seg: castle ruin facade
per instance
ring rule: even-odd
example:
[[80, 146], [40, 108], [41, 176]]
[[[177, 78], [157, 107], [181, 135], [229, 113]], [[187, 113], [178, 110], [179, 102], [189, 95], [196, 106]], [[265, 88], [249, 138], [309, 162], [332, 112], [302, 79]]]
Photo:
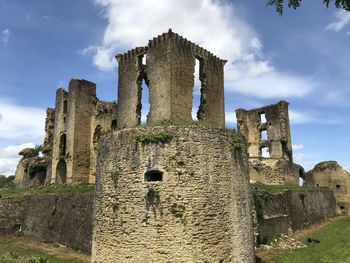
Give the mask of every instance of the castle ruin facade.
[[236, 110], [237, 122], [238, 129], [245, 139], [247, 143], [250, 169], [250, 177], [251, 181], [269, 184], [298, 184], [299, 177], [303, 175], [303, 168], [293, 163], [291, 138], [290, 129], [288, 109], [288, 102], [282, 100], [276, 104], [269, 105], [259, 108], [249, 110], [239, 109]]
[[[224, 129], [224, 119], [223, 67], [226, 62], [171, 31], [150, 41], [146, 47], [137, 48], [117, 57], [119, 64], [117, 131], [106, 134], [101, 140], [100, 145], [101, 150], [98, 157], [92, 249], [92, 262], [223, 262], [255, 262], [251, 211], [252, 207], [245, 145], [241, 141], [237, 131]], [[210, 125], [210, 128], [192, 124], [191, 112], [195, 59], [201, 60], [201, 103], [198, 115], [199, 120]], [[145, 79], [149, 89], [150, 99], [150, 110], [146, 126], [140, 126], [141, 90], [140, 78]], [[189, 124], [178, 126], [172, 125], [173, 121], [189, 122]], [[147, 55], [147, 63], [142, 65], [142, 58]]]
[[[54, 109], [47, 109], [45, 128], [46, 133], [42, 151], [44, 155], [36, 162], [28, 161], [27, 155], [22, 159], [17, 167], [15, 183], [19, 186], [36, 186], [44, 184], [74, 184], [83, 182], [90, 183], [94, 183], [96, 170], [96, 156], [98, 149], [98, 142], [102, 133], [116, 128], [117, 109], [116, 103], [100, 101], [96, 96], [96, 84], [85, 80], [72, 79], [69, 84], [68, 92], [62, 88], [57, 89], [56, 94], [56, 101]], [[39, 160], [44, 165], [38, 166]], [[34, 170], [31, 167], [40, 167]], [[40, 180], [34, 178], [40, 178]]]

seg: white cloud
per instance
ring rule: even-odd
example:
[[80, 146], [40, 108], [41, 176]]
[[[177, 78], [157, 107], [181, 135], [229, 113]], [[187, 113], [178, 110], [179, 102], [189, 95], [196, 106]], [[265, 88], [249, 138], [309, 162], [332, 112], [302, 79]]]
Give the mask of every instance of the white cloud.
[[0, 140], [2, 145], [6, 145], [6, 142], [10, 143], [18, 142], [18, 145], [11, 145], [0, 148], [0, 174], [10, 175], [14, 174], [18, 162], [21, 157], [18, 154], [21, 149], [25, 148], [32, 147], [36, 144], [42, 144], [44, 137], [45, 113], [44, 109], [20, 106], [8, 101], [0, 100]]
[[292, 147], [293, 150], [300, 150], [304, 148], [304, 145], [302, 144], [293, 144]]
[[22, 149], [26, 148], [30, 148], [34, 147], [34, 143], [24, 143], [26, 144], [17, 145], [5, 146], [7, 147], [0, 148], [0, 174], [3, 175], [14, 175], [18, 163], [21, 158], [18, 154]]
[[324, 30], [338, 32], [340, 31], [346, 26], [350, 24], [350, 12], [344, 11], [345, 10], [340, 10], [335, 13], [335, 20], [327, 25]]
[[45, 118], [46, 114], [44, 109], [29, 107], [25, 107], [14, 104], [8, 101], [0, 100], [0, 115], [2, 116], [0, 128], [0, 140], [16, 140], [19, 142], [26, 142], [30, 141], [34, 142], [42, 142], [44, 136], [45, 130], [44, 132]]
[[298, 124], [311, 123], [316, 121], [315, 117], [314, 117], [310, 114], [309, 113], [292, 110], [289, 110], [289, 116], [291, 125], [292, 124]]
[[2, 31], [2, 37], [1, 41], [6, 44], [9, 40], [11, 33], [9, 29], [8, 28]]
[[94, 0], [103, 9], [108, 22], [101, 45], [88, 47], [79, 52], [83, 55], [92, 55], [94, 64], [101, 70], [112, 70], [117, 64], [113, 56], [118, 52], [123, 52], [134, 47], [147, 45], [147, 41], [171, 28], [176, 32], [207, 49], [224, 59], [229, 60], [225, 67], [226, 90], [259, 97], [270, 98], [302, 97], [311, 92], [316, 87], [311, 80], [285, 72], [280, 72], [274, 68], [271, 62], [263, 54], [263, 45], [252, 27], [238, 15], [234, 5], [217, 0], [155, 0], [151, 1], [133, 0], [128, 1], [118, 0]]

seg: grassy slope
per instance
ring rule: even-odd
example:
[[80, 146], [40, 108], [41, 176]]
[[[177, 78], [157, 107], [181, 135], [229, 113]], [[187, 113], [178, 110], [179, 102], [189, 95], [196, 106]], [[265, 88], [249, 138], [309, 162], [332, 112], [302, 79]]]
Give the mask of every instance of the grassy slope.
[[18, 197], [30, 195], [51, 194], [72, 194], [93, 193], [94, 191], [94, 185], [88, 184], [77, 184], [79, 185], [70, 186], [66, 185], [60, 186], [52, 186], [35, 188], [27, 189], [20, 188], [16, 189], [4, 188], [0, 188], [0, 195], [3, 197]]
[[342, 218], [338, 220], [333, 223], [327, 225], [323, 228], [315, 232], [310, 237], [315, 238], [321, 241], [319, 244], [313, 243], [311, 244], [307, 242], [308, 236], [304, 238], [305, 243], [308, 243], [308, 247], [294, 251], [291, 253], [282, 255], [275, 257], [272, 262], [277, 263], [339, 263], [350, 263], [350, 218], [348, 217], [346, 218]]
[[[73, 260], [61, 259], [50, 256], [41, 251], [33, 249], [25, 248], [22, 245], [21, 247], [7, 240], [0, 240], [0, 263], [18, 263], [31, 262], [35, 263], [39, 262], [60, 263], [81, 263], [81, 261], [72, 259]], [[40, 262], [39, 259], [44, 259]], [[49, 261], [45, 261], [45, 259]]]

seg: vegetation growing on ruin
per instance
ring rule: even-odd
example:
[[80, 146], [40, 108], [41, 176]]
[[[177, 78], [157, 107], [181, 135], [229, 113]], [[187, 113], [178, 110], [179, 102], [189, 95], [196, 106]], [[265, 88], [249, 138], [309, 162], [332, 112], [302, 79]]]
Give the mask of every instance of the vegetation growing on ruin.
[[153, 133], [137, 133], [134, 137], [135, 142], [144, 144], [159, 143], [166, 143], [170, 141], [173, 137], [172, 133], [171, 133], [167, 131], [161, 131], [163, 132]]
[[339, 166], [339, 164], [335, 161], [325, 161], [321, 162], [315, 165], [314, 170], [323, 170], [329, 168], [335, 168]]
[[29, 164], [28, 168], [28, 172], [30, 176], [34, 176], [36, 172], [46, 171], [47, 167], [47, 163], [45, 162], [34, 162], [30, 164]]
[[242, 149], [244, 145], [242, 137], [240, 135], [236, 134], [234, 137], [231, 145], [233, 150], [240, 150]]
[[14, 180], [15, 176], [10, 176], [6, 177], [5, 175], [0, 175], [0, 188], [6, 187], [9, 184]]
[[271, 193], [276, 193], [285, 191], [290, 190], [309, 190], [326, 189], [330, 189], [327, 187], [322, 187], [308, 186], [290, 185], [271, 185], [259, 183], [258, 183], [251, 184], [253, 188], [254, 188], [258, 190], [267, 191]]
[[10, 189], [12, 188], [1, 188], [0, 191], [0, 196], [3, 197], [21, 197], [30, 195], [34, 195], [57, 194], [72, 194], [72, 195], [76, 194], [93, 193], [94, 191], [94, 185], [85, 183], [79, 183], [81, 184], [73, 185], [59, 185], [61, 186], [56, 185], [26, 189], [24, 188]]

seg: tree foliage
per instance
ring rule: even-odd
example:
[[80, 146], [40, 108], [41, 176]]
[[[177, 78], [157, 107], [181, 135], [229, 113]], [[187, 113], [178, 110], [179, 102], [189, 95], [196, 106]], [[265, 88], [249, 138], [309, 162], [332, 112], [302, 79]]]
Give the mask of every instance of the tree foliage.
[[[267, 5], [274, 6], [276, 7], [276, 11], [281, 15], [283, 14], [284, 4], [284, 3], [288, 1], [288, 7], [296, 9], [296, 8], [300, 7], [301, 3], [302, 0], [268, 0], [266, 1]], [[325, 4], [327, 8], [328, 8], [331, 2], [334, 2], [336, 8], [341, 8], [347, 11], [350, 11], [350, 0], [323, 0], [323, 4]]]

